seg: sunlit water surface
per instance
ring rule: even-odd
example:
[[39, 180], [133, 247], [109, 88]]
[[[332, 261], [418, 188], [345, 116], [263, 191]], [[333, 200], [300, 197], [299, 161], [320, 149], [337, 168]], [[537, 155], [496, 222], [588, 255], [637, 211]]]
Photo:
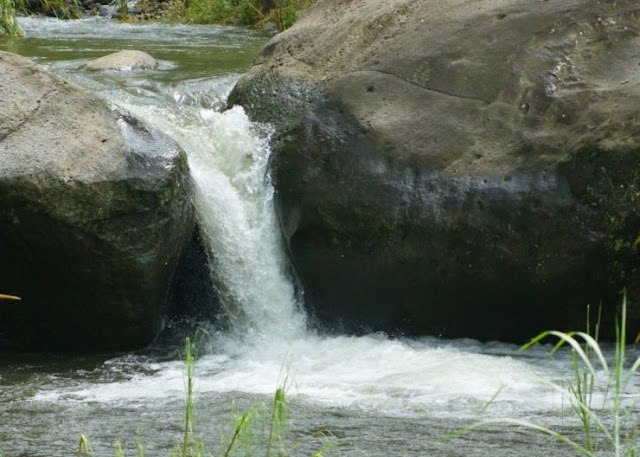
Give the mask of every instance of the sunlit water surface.
[[[579, 429], [566, 395], [549, 383], [561, 383], [569, 376], [570, 358], [566, 352], [548, 358], [549, 346], [518, 353], [514, 345], [467, 340], [403, 339], [376, 334], [360, 337], [322, 335], [306, 327], [305, 317], [289, 279], [273, 209], [273, 190], [267, 173], [269, 126], [252, 124], [239, 106], [223, 112], [227, 94], [268, 37], [249, 30], [223, 27], [118, 24], [99, 19], [68, 22], [26, 19], [21, 22], [29, 38], [0, 41], [0, 49], [23, 54], [125, 108], [176, 139], [187, 153], [196, 185], [195, 202], [229, 323], [225, 331], [204, 323], [209, 335], [199, 343], [196, 370], [196, 395], [199, 430], [210, 447], [227, 428], [232, 404], [237, 411], [270, 398], [277, 387], [286, 383], [291, 413], [293, 443], [321, 428], [329, 428], [342, 442], [333, 454], [349, 456], [498, 456], [545, 455], [559, 444], [519, 428], [496, 426], [444, 444], [437, 439], [478, 419], [504, 417], [535, 421], [575, 435]], [[181, 439], [184, 401], [184, 368], [178, 353], [182, 334], [174, 335], [141, 352], [88, 357], [28, 356], [0, 358], [0, 449], [8, 456], [60, 456], [72, 454], [81, 433], [87, 435], [100, 455], [112, 455], [116, 438], [132, 453], [139, 440], [151, 456], [167, 455]], [[96, 73], [83, 69], [88, 60], [121, 49], [139, 49], [150, 53], [162, 62], [157, 71]], [[632, 403], [640, 390], [637, 375], [624, 401]], [[310, 455], [306, 448], [293, 455]]]

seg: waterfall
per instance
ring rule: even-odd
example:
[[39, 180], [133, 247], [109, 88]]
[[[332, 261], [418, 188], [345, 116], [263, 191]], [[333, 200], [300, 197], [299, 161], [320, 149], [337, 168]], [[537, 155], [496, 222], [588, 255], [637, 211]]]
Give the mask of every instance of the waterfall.
[[[269, 126], [252, 124], [239, 106], [222, 113], [225, 95], [264, 43], [265, 37], [244, 28], [165, 24], [127, 24], [97, 19], [71, 21], [37, 18], [20, 18], [28, 37], [6, 43], [15, 51], [35, 58], [52, 70], [104, 96], [175, 139], [187, 153], [196, 188], [194, 199], [201, 229], [209, 247], [213, 278], [222, 297], [228, 328], [212, 333], [212, 343], [198, 354], [196, 384], [199, 430], [211, 441], [224, 432], [230, 404], [236, 401], [239, 408], [253, 400], [270, 399], [286, 377], [295, 427], [291, 436], [298, 438], [330, 425], [345, 440], [338, 453], [345, 456], [432, 455], [541, 455], [548, 451], [548, 442], [508, 429], [505, 434], [493, 429], [487, 439], [459, 440], [449, 447], [435, 443], [445, 432], [484, 417], [521, 419], [575, 433], [574, 423], [567, 420], [568, 399], [549, 380], [561, 385], [573, 372], [571, 351], [558, 351], [552, 359], [547, 356], [551, 346], [542, 346], [520, 353], [515, 345], [432, 338], [390, 338], [382, 334], [357, 336], [316, 334], [305, 330], [305, 318], [289, 278], [273, 206], [274, 191], [267, 173]], [[163, 347], [123, 354], [71, 357], [22, 355], [0, 361], [0, 446], [5, 455], [67, 455], [81, 433], [88, 435], [100, 455], [112, 452], [114, 438], [121, 438], [130, 455], [136, 454], [136, 441], [144, 444], [147, 455], [167, 455], [175, 444], [184, 408], [184, 364], [180, 356], [168, 357]], [[83, 69], [88, 59], [124, 48], [145, 50], [161, 61], [158, 71], [99, 73]], [[640, 391], [640, 376], [635, 378], [625, 398], [632, 402]], [[601, 404], [602, 393], [597, 390], [593, 405]], [[614, 357], [611, 348], [604, 347], [606, 358]], [[629, 415], [637, 415], [637, 402]]]
[[[413, 415], [425, 410], [455, 414], [469, 407], [468, 401], [481, 404], [499, 392], [502, 411], [514, 404], [523, 411], [522, 398], [536, 391], [539, 400], [533, 407], [545, 408], [557, 401], [536, 380], [536, 369], [509, 357], [495, 357], [483, 353], [484, 346], [465, 341], [446, 343], [428, 338], [422, 341], [394, 340], [383, 335], [353, 336], [322, 336], [306, 331], [305, 316], [287, 272], [287, 265], [274, 206], [274, 189], [268, 173], [270, 126], [251, 123], [241, 106], [220, 112], [225, 90], [208, 82], [193, 80], [161, 91], [162, 97], [139, 90], [124, 96], [111, 94], [109, 98], [175, 139], [186, 152], [196, 189], [194, 200], [201, 231], [208, 247], [213, 279], [222, 299], [228, 330], [217, 332], [209, 351], [199, 362], [199, 387], [201, 392], [224, 393], [238, 390], [267, 395], [273, 392], [284, 376], [294, 382], [296, 392], [317, 402], [336, 407], [350, 406], [392, 415]], [[172, 386], [180, 385], [183, 374], [179, 362], [164, 365], [160, 376], [145, 377], [127, 384], [127, 392], [114, 385], [95, 386], [72, 393], [81, 398], [104, 400], [174, 395]]]
[[274, 191], [268, 172], [270, 130], [268, 126], [253, 124], [240, 106], [221, 113], [211, 108], [205, 108], [192, 101], [200, 97], [175, 90], [173, 94], [174, 103], [154, 104], [142, 104], [120, 101], [125, 108], [147, 121], [177, 141], [186, 152], [196, 189], [194, 202], [201, 231], [208, 247], [213, 279], [222, 301], [232, 335], [244, 341], [289, 340], [304, 335], [305, 318], [289, 277], [273, 201]]

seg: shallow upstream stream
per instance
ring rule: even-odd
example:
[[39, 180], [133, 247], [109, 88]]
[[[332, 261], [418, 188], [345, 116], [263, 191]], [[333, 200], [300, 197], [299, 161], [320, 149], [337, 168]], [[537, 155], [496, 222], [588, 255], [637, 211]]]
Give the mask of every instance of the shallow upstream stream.
[[[308, 327], [287, 272], [272, 206], [273, 190], [267, 174], [269, 126], [252, 124], [239, 106], [222, 113], [225, 97], [268, 37], [239, 28], [219, 27], [120, 24], [97, 19], [68, 22], [27, 18], [21, 22], [28, 36], [24, 39], [0, 39], [0, 49], [23, 54], [125, 108], [176, 139], [186, 151], [197, 186], [196, 207], [213, 262], [229, 325], [224, 330], [202, 323], [209, 335], [199, 343], [199, 357], [196, 363], [196, 410], [199, 432], [211, 450], [228, 431], [230, 409], [241, 411], [257, 402], [268, 402], [278, 386], [286, 383], [289, 402], [291, 455], [308, 455], [323, 442], [308, 438], [317, 430], [330, 429], [339, 442], [329, 455], [352, 456], [513, 456], [572, 455], [576, 453], [558, 442], [520, 427], [493, 425], [445, 443], [439, 437], [482, 418], [509, 418], [536, 422], [579, 439], [580, 426], [572, 411], [568, 397], [550, 383], [561, 383], [571, 375], [570, 354], [563, 352], [548, 358], [549, 346], [518, 353], [516, 346], [500, 343], [480, 343], [472, 340], [394, 339], [378, 334], [360, 337], [322, 335]], [[81, 433], [88, 437], [98, 455], [113, 455], [116, 439], [131, 456], [140, 442], [149, 456], [166, 456], [182, 441], [185, 369], [178, 354], [183, 336], [179, 326], [151, 347], [138, 352], [95, 356], [0, 356], [0, 449], [6, 456], [73, 456]], [[93, 73], [82, 67], [89, 59], [122, 49], [140, 49], [162, 61], [157, 71]], [[625, 397], [632, 420], [639, 415], [640, 376], [633, 377]], [[602, 395], [596, 391], [594, 407], [602, 405]], [[633, 348], [629, 358], [639, 357]]]

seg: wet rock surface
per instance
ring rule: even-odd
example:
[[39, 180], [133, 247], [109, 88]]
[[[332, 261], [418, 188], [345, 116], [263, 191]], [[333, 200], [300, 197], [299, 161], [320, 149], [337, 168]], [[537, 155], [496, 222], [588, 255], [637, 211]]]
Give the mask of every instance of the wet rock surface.
[[160, 330], [175, 271], [193, 231], [193, 210], [190, 202], [191, 186], [185, 154], [173, 141], [122, 111], [114, 108], [88, 91], [49, 73], [29, 60], [9, 53], [0, 52], [0, 260], [0, 290], [22, 296], [22, 301], [0, 303], [0, 345], [35, 350], [93, 351], [131, 348], [147, 344]]
[[93, 60], [86, 64], [87, 68], [98, 71], [122, 71], [155, 69], [160, 63], [150, 55], [142, 51], [130, 50], [123, 50], [118, 52], [106, 55]]
[[624, 286], [629, 290], [633, 325], [640, 323], [640, 302], [638, 272], [640, 233], [640, 41], [640, 7], [633, 1], [564, 0], [555, 2], [471, 1], [322, 1], [289, 30], [268, 42], [250, 72], [236, 86], [229, 102], [243, 104], [254, 119], [275, 124], [273, 168], [279, 214], [294, 268], [304, 288], [307, 304], [323, 327], [349, 331], [380, 330], [392, 332], [521, 341], [546, 328], [584, 329], [587, 305], [603, 304], [605, 318], [612, 321]]

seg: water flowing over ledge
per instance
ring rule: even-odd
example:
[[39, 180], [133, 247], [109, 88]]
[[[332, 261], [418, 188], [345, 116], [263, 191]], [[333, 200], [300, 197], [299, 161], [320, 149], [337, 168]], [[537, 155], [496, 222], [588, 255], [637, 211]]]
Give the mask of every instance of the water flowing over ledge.
[[[348, 456], [433, 455], [433, 449], [425, 447], [441, 435], [436, 423], [455, 428], [461, 419], [475, 419], [484, 405], [498, 393], [486, 414], [490, 416], [532, 417], [544, 423], [566, 424], [567, 400], [541, 379], [563, 380], [571, 363], [565, 353], [549, 360], [545, 347], [517, 355], [515, 346], [499, 343], [482, 344], [471, 340], [393, 339], [377, 334], [360, 337], [320, 336], [306, 329], [305, 317], [287, 272], [273, 207], [273, 189], [267, 174], [269, 126], [251, 124], [240, 107], [220, 112], [227, 92], [250, 61], [244, 53], [256, 49], [260, 41], [253, 33], [223, 28], [178, 27], [155, 25], [148, 28], [108, 23], [44, 21], [29, 20], [26, 28], [32, 37], [16, 47], [56, 71], [94, 90], [174, 137], [186, 151], [197, 187], [196, 204], [202, 229], [206, 236], [217, 287], [225, 302], [226, 329], [214, 332], [206, 350], [197, 362], [197, 400], [226, 420], [231, 399], [243, 401], [270, 395], [287, 376], [291, 397], [302, 415], [299, 428], [307, 432], [322, 422], [334, 425], [351, 439], [362, 442], [342, 452]], [[66, 455], [73, 447], [81, 431], [108, 450], [116, 437], [135, 442], [135, 429], [141, 428], [155, 455], [165, 455], [177, 433], [172, 421], [180, 416], [184, 393], [182, 361], [151, 352], [71, 360], [30, 358], [0, 364], [0, 446], [7, 455], [40, 452], [50, 455]], [[148, 48], [163, 64], [158, 71], [125, 75], [93, 74], [81, 70], [87, 59], [111, 51], [116, 36], [119, 46]], [[514, 451], [495, 449], [495, 442], [473, 442], [473, 449], [456, 448], [463, 455], [523, 455], [516, 441], [505, 434], [501, 439], [511, 439]], [[529, 454], [537, 454], [534, 438], [525, 443]]]
[[[253, 343], [267, 339], [289, 339], [302, 336], [305, 326], [303, 313], [295, 296], [294, 288], [286, 273], [286, 266], [273, 204], [273, 188], [267, 173], [269, 155], [268, 128], [251, 124], [240, 106], [222, 113], [213, 110], [177, 104], [161, 106], [123, 104], [126, 108], [171, 136], [185, 149], [196, 185], [196, 207], [201, 228], [209, 250], [215, 284], [220, 294], [232, 332], [237, 337]], [[175, 100], [191, 99], [193, 95], [173, 91]]]

